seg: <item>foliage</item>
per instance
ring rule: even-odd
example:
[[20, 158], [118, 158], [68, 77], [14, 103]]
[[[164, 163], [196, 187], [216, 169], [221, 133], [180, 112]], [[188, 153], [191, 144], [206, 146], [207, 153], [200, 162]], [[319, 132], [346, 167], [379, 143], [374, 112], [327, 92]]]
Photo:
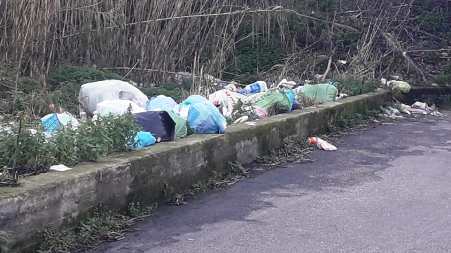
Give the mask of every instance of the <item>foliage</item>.
[[96, 124], [95, 128], [102, 129], [104, 133], [105, 138], [110, 142], [111, 146], [107, 153], [118, 152], [122, 152], [130, 150], [128, 147], [130, 143], [132, 143], [136, 134], [140, 129], [137, 124], [135, 124], [133, 114], [127, 114], [120, 117], [112, 116], [100, 117], [99, 121]]
[[[47, 82], [49, 87], [44, 87], [44, 84], [36, 79], [28, 76], [20, 76], [17, 83], [17, 93], [14, 89], [17, 71], [17, 67], [5, 64], [0, 67], [0, 102], [3, 102], [0, 112], [7, 113], [13, 113], [24, 112], [30, 115], [44, 115], [50, 112], [48, 106], [51, 102], [75, 114], [78, 112], [78, 97], [80, 86], [86, 83], [110, 79], [121, 79], [120, 75], [110, 72], [88, 67], [61, 66], [50, 72]], [[14, 106], [11, 106], [14, 99], [14, 93], [16, 98]]]
[[19, 127], [13, 128], [14, 134], [12, 134], [8, 131], [0, 131], [0, 167], [10, 167], [14, 165], [18, 167], [37, 168], [42, 166], [46, 167], [51, 165], [54, 161], [53, 154], [50, 144], [46, 141], [42, 132], [33, 133], [26, 129], [21, 130], [17, 135]]
[[40, 253], [66, 252], [83, 251], [93, 247], [104, 241], [118, 240], [123, 238], [127, 228], [135, 224], [137, 220], [141, 219], [150, 215], [158, 207], [157, 203], [150, 205], [144, 205], [138, 202], [131, 202], [125, 215], [118, 212], [106, 209], [105, 207], [99, 206], [86, 216], [76, 227], [67, 229], [60, 231], [50, 228], [44, 231], [42, 235], [42, 242], [38, 251]]
[[42, 243], [38, 252], [42, 253], [65, 252], [74, 252], [74, 250], [80, 250], [87, 249], [91, 246], [94, 246], [102, 241], [117, 239], [117, 236], [120, 235], [127, 225], [128, 217], [121, 215], [99, 208], [98, 208], [87, 218], [82, 221], [76, 228], [66, 230], [59, 232], [53, 229], [47, 229], [43, 234]]
[[378, 85], [376, 80], [354, 79], [356, 78], [348, 77], [342, 77], [341, 79], [337, 80], [337, 89], [338, 89], [340, 93], [342, 93], [346, 94], [350, 96], [354, 96], [366, 93], [375, 91], [377, 89]]
[[259, 74], [268, 70], [273, 66], [282, 62], [284, 55], [282, 48], [276, 37], [272, 37], [270, 42], [268, 42], [261, 36], [251, 39], [247, 39], [239, 43], [238, 43], [233, 60], [227, 67], [225, 77], [229, 79], [233, 79], [241, 83], [245, 83], [246, 84], [251, 83], [260, 78]]
[[186, 87], [184, 84], [182, 87], [178, 86], [175, 84], [168, 83], [164, 83], [156, 87], [146, 87], [142, 89], [142, 92], [148, 96], [149, 98], [152, 97], [160, 95], [164, 95], [172, 98], [175, 100], [180, 102], [186, 95], [190, 87], [190, 86]]
[[102, 127], [105, 123], [90, 121], [88, 121], [79, 126], [77, 133], [77, 140], [76, 145], [81, 161], [96, 161], [100, 158], [108, 154], [112, 147], [113, 142], [109, 137], [106, 129]]
[[441, 85], [451, 85], [451, 64], [449, 65], [448, 65], [442, 73], [436, 78], [436, 82]]
[[50, 141], [51, 142], [49, 155], [53, 155], [54, 159], [54, 164], [64, 163], [67, 166], [72, 166], [77, 164], [81, 160], [79, 151], [77, 145], [77, 130], [70, 128], [64, 128], [57, 133]]
[[[135, 136], [139, 129], [130, 113], [123, 116], [112, 116], [99, 118], [97, 121], [89, 121], [81, 123], [79, 127], [75, 129], [68, 127], [61, 129], [57, 133], [50, 137], [45, 136], [40, 126], [33, 122], [23, 126], [20, 132], [18, 126], [13, 127], [10, 131], [0, 131], [0, 168], [7, 167], [21, 168], [27, 171], [39, 168], [48, 168], [52, 165], [61, 164], [72, 166], [84, 161], [96, 161], [102, 157], [110, 153], [128, 151], [128, 144], [132, 143]], [[29, 129], [37, 129], [36, 133]]]
[[420, 1], [416, 1], [413, 10], [417, 17], [417, 21], [421, 29], [428, 32], [438, 34], [445, 34], [451, 31], [448, 19], [449, 13], [446, 13], [450, 10], [448, 5], [450, 4], [445, 1], [439, 0], [424, 0]]
[[[24, 76], [20, 76], [16, 81], [16, 76], [18, 71], [17, 67], [12, 64], [0, 64], [0, 113], [10, 113], [25, 112], [28, 114], [39, 114], [46, 111], [47, 102], [43, 94], [42, 89], [37, 89], [42, 86], [41, 82], [30, 77]], [[14, 89], [17, 84], [17, 91]]]

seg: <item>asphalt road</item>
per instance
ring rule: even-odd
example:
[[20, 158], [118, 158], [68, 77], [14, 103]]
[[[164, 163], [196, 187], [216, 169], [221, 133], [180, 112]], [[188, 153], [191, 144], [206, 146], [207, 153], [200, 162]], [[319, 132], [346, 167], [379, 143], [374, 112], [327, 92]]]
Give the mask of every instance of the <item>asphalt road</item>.
[[127, 252], [172, 253], [191, 252], [222, 253], [244, 252], [248, 253], [279, 252], [451, 252], [451, 120], [447, 118], [439, 120], [404, 121], [391, 125], [385, 125], [344, 137], [339, 145], [339, 151], [331, 153], [315, 151], [313, 155], [314, 163], [292, 164], [243, 181], [225, 191], [211, 193], [193, 200], [183, 207], [165, 207], [160, 209], [157, 214], [137, 227], [139, 231], [131, 234], [124, 240], [100, 246], [95, 252]]

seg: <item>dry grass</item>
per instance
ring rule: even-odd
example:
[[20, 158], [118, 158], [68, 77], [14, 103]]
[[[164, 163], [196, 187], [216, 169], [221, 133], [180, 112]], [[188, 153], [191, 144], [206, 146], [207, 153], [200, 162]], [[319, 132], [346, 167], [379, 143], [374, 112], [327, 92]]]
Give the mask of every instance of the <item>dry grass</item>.
[[162, 0], [158, 1], [124, 0], [1, 0], [0, 5], [1, 18], [0, 28], [3, 35], [0, 39], [1, 56], [3, 61], [16, 63], [21, 71], [18, 75], [24, 74], [33, 76], [45, 83], [45, 77], [53, 65], [66, 62], [83, 65], [96, 65], [104, 67], [122, 67], [134, 69], [151, 69], [155, 71], [145, 73], [147, 78], [162, 78], [174, 71], [202, 71], [215, 75], [219, 74], [224, 67], [225, 61], [235, 47], [236, 35], [245, 16], [267, 16], [276, 11], [265, 0], [254, 4], [254, 8], [247, 7], [247, 1], [219, 0], [206, 1], [202, 0]]
[[[394, 55], [393, 48], [386, 44], [381, 35], [389, 32], [394, 41], [417, 36], [412, 31], [419, 30], [411, 23], [414, 0], [345, 0], [341, 1], [287, 0], [165, 0], [154, 1], [133, 0], [0, 0], [0, 52], [1, 62], [11, 62], [18, 66], [16, 76], [29, 76], [40, 81], [45, 89], [48, 72], [56, 65], [65, 63], [123, 69], [125, 75], [148, 81], [164, 80], [175, 72], [186, 71], [201, 77], [207, 73], [220, 78], [228, 62], [232, 62], [237, 44], [241, 41], [263, 36], [269, 42], [276, 32], [280, 45], [287, 57], [284, 65], [273, 66], [276, 76], [290, 76], [294, 79], [304, 79], [320, 73], [323, 79], [344, 71], [349, 71], [361, 76], [373, 77], [397, 67], [397, 60], [402, 57]], [[358, 43], [350, 48], [341, 48], [336, 34], [355, 33], [359, 38]], [[208, 91], [201, 78], [194, 89], [202, 93]], [[345, 70], [336, 65], [336, 60], [347, 60], [351, 64]], [[252, 27], [249, 33], [242, 34], [243, 25]], [[330, 72], [326, 70], [327, 59], [332, 59]], [[409, 58], [409, 66], [417, 66], [413, 58]], [[10, 89], [17, 93], [17, 81]], [[413, 47], [404, 45], [407, 51]]]

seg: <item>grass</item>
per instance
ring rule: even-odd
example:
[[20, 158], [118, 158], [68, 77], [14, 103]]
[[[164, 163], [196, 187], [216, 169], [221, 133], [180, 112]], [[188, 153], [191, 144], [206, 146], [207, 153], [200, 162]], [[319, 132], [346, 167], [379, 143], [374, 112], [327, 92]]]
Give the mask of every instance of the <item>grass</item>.
[[139, 203], [131, 203], [126, 214], [122, 214], [106, 209], [102, 207], [98, 207], [76, 226], [62, 231], [58, 231], [52, 228], [45, 230], [42, 235], [42, 242], [38, 251], [40, 253], [50, 253], [81, 252], [93, 248], [103, 242], [119, 240], [124, 238], [126, 230], [144, 218], [149, 216], [157, 206], [153, 205], [145, 207]]
[[[118, 211], [109, 210], [104, 207], [98, 207], [79, 222], [76, 226], [59, 231], [53, 228], [46, 229], [42, 234], [41, 242], [38, 253], [57, 253], [82, 252], [94, 248], [103, 242], [120, 240], [124, 238], [128, 230], [138, 222], [151, 215], [159, 205], [156, 203], [148, 205], [138, 202], [131, 202], [125, 213]], [[194, 184], [187, 192], [181, 193], [175, 193], [170, 190], [168, 196], [166, 203], [179, 206], [186, 204], [187, 200], [200, 193], [206, 192], [213, 189], [219, 189], [227, 187], [236, 183], [248, 175], [248, 170], [244, 167], [237, 163], [230, 163], [228, 172], [221, 173], [213, 173], [210, 179]]]

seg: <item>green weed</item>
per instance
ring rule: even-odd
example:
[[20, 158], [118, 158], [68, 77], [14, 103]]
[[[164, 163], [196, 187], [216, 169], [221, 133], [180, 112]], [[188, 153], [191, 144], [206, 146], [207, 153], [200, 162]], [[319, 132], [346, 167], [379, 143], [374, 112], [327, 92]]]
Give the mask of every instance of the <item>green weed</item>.
[[38, 123], [34, 122], [13, 127], [10, 131], [0, 131], [0, 168], [4, 167], [17, 169], [19, 174], [23, 174], [37, 170], [44, 171], [52, 165], [61, 164], [72, 166], [84, 161], [96, 161], [106, 155], [111, 153], [128, 151], [131, 144], [136, 134], [140, 129], [136, 124], [131, 114], [127, 114], [119, 117], [102, 117], [95, 121], [89, 121], [81, 123], [79, 127], [75, 129], [69, 127], [63, 128], [49, 138], [45, 136], [41, 127]]

